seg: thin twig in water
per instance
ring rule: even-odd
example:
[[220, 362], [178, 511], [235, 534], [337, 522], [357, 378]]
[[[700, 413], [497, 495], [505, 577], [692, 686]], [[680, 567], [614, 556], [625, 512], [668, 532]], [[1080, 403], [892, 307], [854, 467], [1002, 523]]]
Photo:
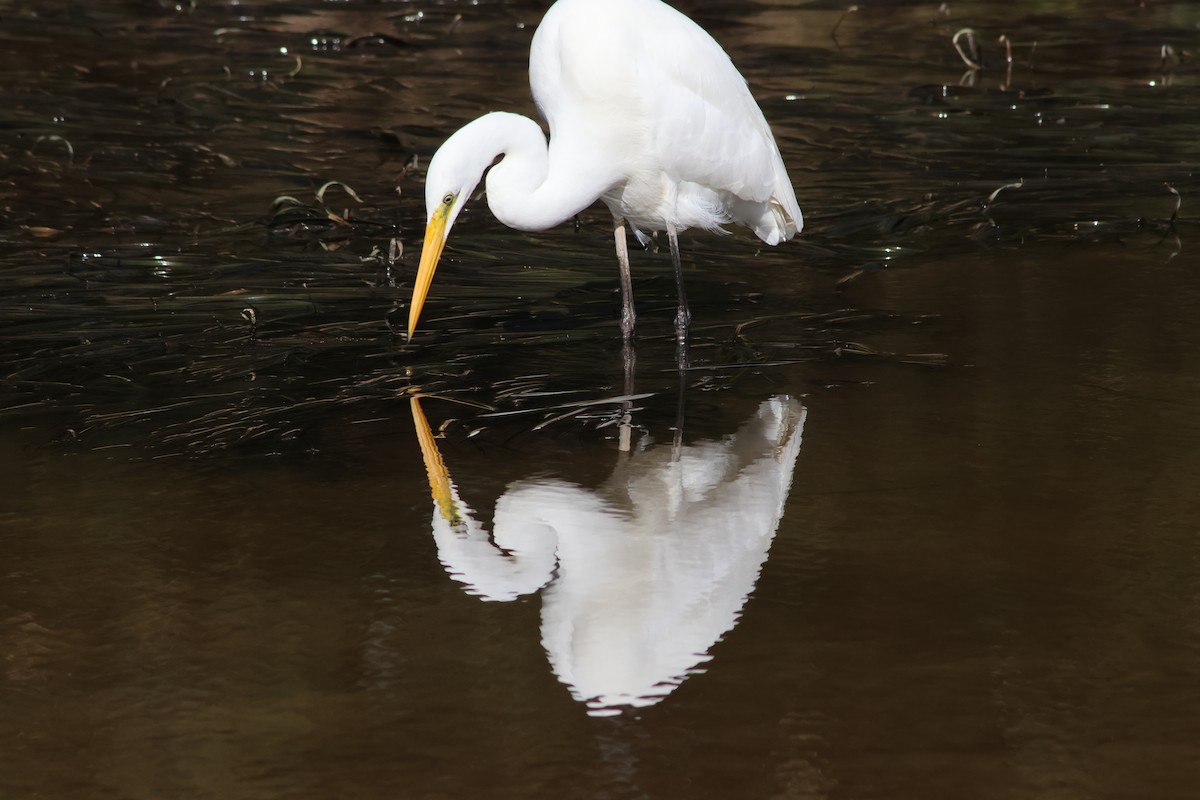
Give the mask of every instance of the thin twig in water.
[[1174, 65], [1178, 61], [1173, 47], [1168, 44], [1161, 45], [1161, 63], [1160, 68], [1163, 72], [1167, 71], [1168, 64]]
[[1011, 40], [1005, 34], [1001, 34], [999, 41], [1004, 44], [1005, 48], [1006, 62], [1006, 75], [1003, 89], [1008, 89], [1011, 85], [1012, 77], [1013, 61]]
[[272, 212], [285, 205], [296, 206], [303, 206], [303, 203], [293, 196], [287, 195], [283, 195], [276, 197], [271, 206]]
[[1014, 189], [1023, 187], [1023, 178], [1018, 181], [1018, 182], [1006, 184], [996, 189], [990, 194], [985, 202], [985, 206], [992, 203], [1000, 193], [1006, 189]]
[[1012, 188], [1014, 189], [1022, 187], [1024, 182], [1023, 178], [1018, 181], [1019, 182], [1006, 184], [993, 191], [981, 205], [981, 212], [991, 227], [994, 228], [998, 227], [989, 210], [990, 205], [1003, 190]]
[[[973, 29], [969, 28], [963, 28], [954, 34], [952, 38], [952, 43], [958, 53], [966, 65], [972, 70], [981, 70], [983, 66], [980, 56], [978, 44], [975, 38]], [[959, 42], [965, 36], [967, 40], [967, 45], [970, 52], [970, 57]]]
[[571, 409], [582, 410], [596, 406], [616, 404], [626, 401], [634, 401], [652, 397], [654, 393], [640, 393], [590, 400], [567, 402], [548, 406], [487, 413], [479, 416], [489, 418], [496, 418], [547, 412], [562, 409]]
[[417, 387], [408, 387], [404, 392], [410, 396], [420, 399], [428, 398], [452, 403], [488, 412], [494, 412], [496, 409], [492, 406], [476, 401], [462, 399], [441, 394], [423, 392]]
[[339, 186], [357, 202], [362, 203], [363, 201], [355, 191], [349, 186], [340, 181], [334, 180], [327, 182], [318, 189], [316, 193], [316, 198], [319, 203], [325, 206], [323, 198], [326, 191], [333, 186]]
[[[337, 180], [327, 182], [319, 188], [316, 194], [316, 200], [321, 204], [325, 211], [328, 219], [336, 224], [348, 226], [351, 224], [349, 220], [349, 209], [344, 209], [340, 215], [330, 209], [323, 199], [326, 191], [333, 186], [339, 186], [357, 202], [362, 203], [361, 199], [351, 187]], [[342, 245], [334, 247], [327, 246], [326, 242], [320, 242], [321, 246], [326, 250], [336, 249]]]
[[61, 141], [66, 148], [68, 155], [68, 163], [73, 163], [74, 159], [74, 149], [69, 140], [59, 135], [44, 135], [37, 138], [31, 151], [36, 149], [37, 145], [43, 141]]
[[249, 336], [252, 342], [256, 337], [258, 318], [257, 310], [252, 306], [246, 306], [241, 310], [240, 315], [249, 324]]
[[1180, 210], [1182, 200], [1180, 192], [1169, 183], [1165, 183], [1168, 190], [1175, 195], [1176, 202], [1168, 223], [1169, 228], [1173, 230]]
[[836, 34], [843, 21], [852, 13], [857, 12], [860, 8], [856, 5], [850, 5], [838, 19], [830, 32], [831, 39], [836, 43], [838, 42]]

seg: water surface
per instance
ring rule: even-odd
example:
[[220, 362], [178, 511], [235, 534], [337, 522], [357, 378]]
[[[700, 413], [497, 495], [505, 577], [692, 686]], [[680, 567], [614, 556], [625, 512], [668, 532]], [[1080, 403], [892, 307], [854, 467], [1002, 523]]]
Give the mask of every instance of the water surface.
[[[0, 787], [7, 798], [492, 797], [1187, 798], [1200, 781], [1199, 427], [1192, 412], [1200, 384], [1200, 284], [1195, 267], [1197, 11], [1188, 3], [857, 4], [774, 2], [685, 6], [729, 49], [773, 124], [808, 224], [798, 241], [768, 249], [746, 235], [682, 237], [694, 320], [690, 370], [676, 370], [673, 278], [665, 252], [633, 253], [640, 328], [631, 369], [620, 347], [617, 284], [605, 211], [540, 235], [508, 232], [477, 201], [458, 223], [414, 343], [401, 336], [423, 223], [423, 167], [458, 124], [495, 107], [532, 112], [523, 70], [540, 3], [70, 4], [5, 10], [0, 133], [0, 456], [6, 489], [0, 497]], [[983, 69], [968, 70], [950, 40], [969, 26], [982, 46]]]

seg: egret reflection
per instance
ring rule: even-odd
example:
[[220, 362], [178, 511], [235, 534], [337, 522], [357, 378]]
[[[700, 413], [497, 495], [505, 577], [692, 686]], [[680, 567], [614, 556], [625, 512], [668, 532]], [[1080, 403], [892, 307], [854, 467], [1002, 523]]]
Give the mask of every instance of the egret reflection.
[[554, 673], [593, 716], [657, 704], [709, 658], [708, 651], [734, 624], [756, 581], [783, 512], [801, 442], [806, 411], [796, 399], [778, 395], [766, 401], [731, 437], [689, 445], [653, 446], [621, 456], [611, 476], [595, 490], [557, 479], [512, 482], [495, 504], [491, 535], [458, 494], [416, 396], [412, 398], [412, 412], [435, 503], [432, 526], [440, 560], [452, 578], [486, 601], [507, 601], [542, 590], [541, 639]]

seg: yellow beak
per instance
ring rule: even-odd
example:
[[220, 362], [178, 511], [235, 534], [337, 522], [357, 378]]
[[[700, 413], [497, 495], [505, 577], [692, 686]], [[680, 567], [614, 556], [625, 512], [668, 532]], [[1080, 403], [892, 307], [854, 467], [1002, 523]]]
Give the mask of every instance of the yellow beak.
[[408, 330], [408, 337], [411, 341], [414, 332], [448, 234], [446, 226], [449, 208], [441, 205], [434, 213], [433, 217], [429, 220], [425, 234], [422, 253], [411, 300]]

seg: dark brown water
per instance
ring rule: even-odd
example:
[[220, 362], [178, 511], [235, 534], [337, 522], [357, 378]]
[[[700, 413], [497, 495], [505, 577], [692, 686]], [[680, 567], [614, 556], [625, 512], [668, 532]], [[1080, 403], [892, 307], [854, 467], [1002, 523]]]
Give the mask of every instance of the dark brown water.
[[[458, 124], [495, 107], [531, 112], [524, 60], [542, 4], [299, 3], [4, 4], [0, 18], [0, 471], [0, 795], [6, 798], [1194, 798], [1200, 776], [1200, 327], [1195, 197], [1200, 186], [1199, 11], [1189, 3], [860, 3], [857, 13], [829, 3], [686, 4], [741, 66], [775, 129], [809, 225], [799, 240], [772, 250], [747, 237], [683, 236], [694, 325], [689, 372], [675, 370], [673, 280], [665, 253], [634, 253], [640, 333], [628, 382], [619, 345], [617, 282], [605, 212], [541, 235], [508, 232], [477, 201], [457, 225], [414, 345], [400, 335], [423, 226], [423, 167]], [[984, 69], [967, 72], [950, 39], [968, 26], [983, 47]]]

